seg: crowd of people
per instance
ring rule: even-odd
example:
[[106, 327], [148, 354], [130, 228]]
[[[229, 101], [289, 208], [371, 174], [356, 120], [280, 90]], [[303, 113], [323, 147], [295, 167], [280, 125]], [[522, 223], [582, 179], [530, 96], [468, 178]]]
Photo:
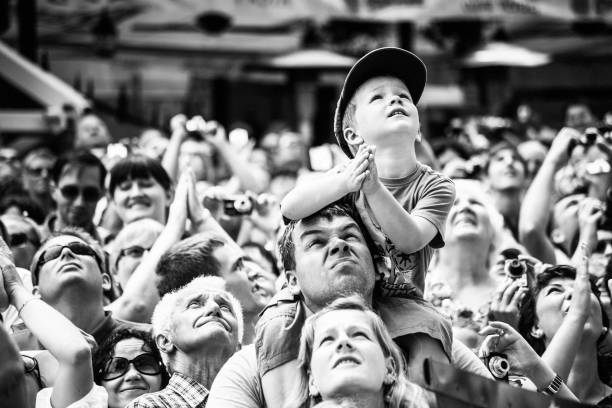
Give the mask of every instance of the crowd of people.
[[151, 128], [138, 135], [111, 135], [102, 118], [92, 111], [84, 112], [74, 127], [72, 148], [60, 152], [44, 141], [23, 151], [7, 146], [0, 148], [0, 407], [160, 408], [165, 407], [214, 408], [357, 407], [380, 408], [435, 407], [436, 395], [429, 389], [423, 364], [428, 360], [534, 392], [604, 407], [612, 407], [612, 301], [612, 114], [598, 119], [584, 103], [568, 104], [565, 127], [555, 130], [540, 123], [527, 105], [520, 105], [516, 119], [484, 118], [453, 118], [444, 137], [428, 140], [422, 134], [417, 105], [426, 84], [426, 67], [416, 55], [398, 48], [380, 48], [367, 54], [348, 72], [334, 115], [336, 144], [310, 149], [301, 135], [279, 125], [255, 142], [244, 128], [227, 131], [220, 123], [178, 114], [169, 122], [170, 136]]

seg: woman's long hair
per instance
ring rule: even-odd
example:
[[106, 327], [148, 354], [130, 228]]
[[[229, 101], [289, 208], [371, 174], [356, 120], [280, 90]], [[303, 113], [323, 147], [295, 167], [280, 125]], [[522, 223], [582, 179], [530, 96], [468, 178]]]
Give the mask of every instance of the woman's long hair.
[[300, 370], [299, 376], [286, 408], [311, 408], [322, 400], [320, 396], [310, 396], [308, 383], [315, 331], [317, 320], [323, 315], [330, 312], [344, 310], [353, 310], [363, 312], [365, 318], [370, 324], [385, 357], [391, 357], [395, 365], [396, 380], [393, 384], [382, 386], [388, 408], [406, 408], [428, 406], [424, 390], [409, 381], [406, 375], [406, 366], [402, 352], [393, 341], [380, 317], [374, 313], [360, 296], [350, 296], [343, 298], [337, 299], [325, 308], [307, 319], [302, 330], [298, 360]]

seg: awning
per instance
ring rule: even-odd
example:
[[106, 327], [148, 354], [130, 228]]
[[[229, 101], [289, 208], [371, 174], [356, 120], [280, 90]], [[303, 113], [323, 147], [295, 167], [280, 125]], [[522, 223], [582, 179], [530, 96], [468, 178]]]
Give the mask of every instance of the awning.
[[38, 104], [42, 108], [25, 108], [17, 110], [0, 109], [0, 132], [47, 132], [47, 115], [50, 110], [60, 111], [63, 106], [69, 105], [79, 112], [89, 106], [89, 102], [83, 96], [57, 77], [43, 70], [20, 55], [4, 43], [0, 41], [0, 75], [5, 83], [13, 88]]

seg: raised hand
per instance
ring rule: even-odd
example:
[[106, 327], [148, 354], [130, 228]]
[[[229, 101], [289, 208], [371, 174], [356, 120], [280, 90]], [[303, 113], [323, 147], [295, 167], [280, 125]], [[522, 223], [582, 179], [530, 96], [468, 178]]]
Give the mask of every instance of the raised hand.
[[519, 280], [513, 280], [507, 279], [501, 287], [494, 295], [491, 302], [490, 309], [494, 320], [504, 322], [515, 328], [518, 327], [519, 316], [520, 312], [520, 304], [529, 289], [521, 285]]
[[379, 179], [376, 165], [375, 158], [376, 146], [367, 146], [368, 152], [368, 167], [366, 171], [366, 176], [364, 181], [362, 185], [362, 191], [366, 194], [370, 194], [376, 192], [380, 188], [381, 184]]
[[531, 376], [536, 363], [540, 362], [540, 358], [523, 337], [512, 327], [506, 323], [495, 321], [491, 321], [478, 333], [482, 336], [486, 336], [479, 350], [479, 357], [483, 358], [488, 356], [492, 353], [501, 353], [506, 355], [510, 368], [510, 374]]
[[345, 181], [346, 191], [351, 192], [355, 192], [361, 189], [363, 181], [364, 181], [367, 175], [367, 170], [369, 166], [369, 156], [370, 154], [368, 148], [365, 144], [361, 144], [354, 158], [350, 160], [342, 172], [345, 177]]
[[571, 301], [567, 316], [572, 316], [577, 317], [586, 321], [590, 313], [591, 291], [588, 269], [588, 258], [590, 253], [585, 243], [581, 243], [578, 250], [582, 253], [576, 269], [576, 274]]

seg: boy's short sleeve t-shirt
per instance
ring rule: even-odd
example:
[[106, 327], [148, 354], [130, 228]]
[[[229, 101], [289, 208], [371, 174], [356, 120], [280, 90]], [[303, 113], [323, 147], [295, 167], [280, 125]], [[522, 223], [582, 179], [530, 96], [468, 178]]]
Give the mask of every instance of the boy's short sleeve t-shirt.
[[414, 216], [422, 217], [432, 223], [437, 230], [437, 234], [431, 242], [419, 251], [411, 254], [405, 254], [396, 249], [393, 243], [382, 231], [368, 205], [363, 194], [359, 194], [356, 200], [356, 206], [365, 225], [376, 246], [376, 253], [374, 257], [377, 268], [377, 284], [381, 296], [415, 298], [422, 298], [425, 282], [425, 274], [428, 268], [435, 249], [444, 247], [444, 235], [446, 219], [455, 199], [455, 190], [453, 181], [421, 163], [417, 163], [417, 169], [411, 174], [403, 178], [393, 179], [379, 178], [382, 182], [404, 209]]

